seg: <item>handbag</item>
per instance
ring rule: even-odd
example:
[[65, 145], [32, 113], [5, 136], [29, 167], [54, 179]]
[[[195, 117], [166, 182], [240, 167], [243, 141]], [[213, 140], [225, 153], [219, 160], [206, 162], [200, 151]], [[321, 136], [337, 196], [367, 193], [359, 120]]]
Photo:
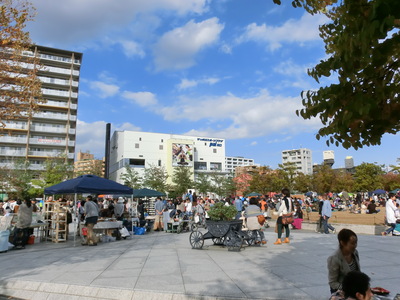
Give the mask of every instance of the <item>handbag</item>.
[[294, 220], [293, 218], [293, 214], [291, 213], [287, 213], [289, 214], [283, 214], [282, 217], [282, 223], [283, 225], [292, 224]]
[[258, 218], [258, 222], [260, 225], [264, 225], [264, 224], [266, 220], [265, 216], [263, 215], [259, 215], [257, 216]]

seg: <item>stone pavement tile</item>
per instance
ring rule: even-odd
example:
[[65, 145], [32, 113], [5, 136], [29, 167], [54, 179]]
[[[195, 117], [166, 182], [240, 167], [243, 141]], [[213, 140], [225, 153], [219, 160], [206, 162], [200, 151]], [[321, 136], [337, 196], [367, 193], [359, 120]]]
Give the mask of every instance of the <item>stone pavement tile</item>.
[[136, 269], [138, 268], [142, 268], [146, 262], [147, 257], [142, 257], [138, 258], [134, 257], [120, 257], [110, 264], [107, 268], [107, 270], [119, 270], [135, 268]]
[[76, 296], [64, 294], [49, 294], [46, 300], [78, 300], [79, 298], [79, 296]]
[[33, 292], [28, 299], [33, 300], [47, 300], [50, 294], [51, 293], [37, 292]]
[[107, 299], [114, 299], [118, 300], [125, 299], [132, 299], [133, 293], [133, 291], [131, 290], [116, 289], [108, 288], [100, 288], [97, 291], [97, 293], [96, 297]]
[[131, 268], [129, 269], [120, 269], [122, 270], [112, 269], [113, 270], [108, 269], [104, 271], [98, 276], [97, 275], [96, 279], [103, 279], [110, 278], [108, 279], [120, 278], [124, 278], [135, 277], [139, 276], [142, 270], [138, 268]]
[[[176, 274], [172, 273], [168, 275], [161, 275], [143, 276], [141, 275], [138, 279], [135, 286], [135, 290], [148, 290], [176, 293], [181, 293], [185, 292], [183, 281], [180, 273]], [[177, 270], [174, 271], [177, 272]]]
[[[284, 300], [293, 299], [304, 299], [311, 300], [310, 295], [309, 295], [301, 290], [294, 288], [287, 288], [285, 289], [273, 289], [263, 292], [249, 292], [247, 295], [248, 298], [269, 299], [279, 300], [280, 299]], [[318, 299], [321, 300], [321, 298]], [[317, 299], [319, 298], [314, 298]]]
[[330, 291], [329, 284], [327, 283], [323, 285], [317, 285], [305, 287], [300, 287], [301, 290], [310, 295], [310, 298], [308, 299], [314, 299], [318, 300], [323, 299], [329, 299], [330, 295]]
[[68, 285], [66, 292], [66, 294], [80, 296], [78, 297], [85, 296], [90, 297], [94, 297], [97, 295], [98, 289], [97, 287], [86, 286], [78, 285]]
[[68, 285], [66, 284], [62, 284], [46, 282], [42, 282], [38, 288], [38, 291], [45, 292], [54, 293], [58, 293], [62, 294], [65, 293], [68, 287]]
[[46, 282], [50, 282], [52, 279], [64, 274], [64, 276], [66, 272], [62, 270], [57, 271], [43, 272], [36, 272], [32, 270], [24, 274], [23, 272], [16, 274], [15, 273], [15, 278], [18, 278], [22, 280], [31, 281]]
[[17, 290], [21, 289], [26, 290], [34, 290], [34, 291], [38, 290], [39, 287], [41, 283], [39, 282], [33, 281], [29, 281], [23, 280], [25, 281], [19, 280], [15, 280], [11, 286], [10, 287]]
[[134, 291], [133, 298], [131, 299], [136, 300], [172, 300], [174, 294], [168, 293], [160, 293], [148, 291]]
[[182, 275], [185, 286], [188, 284], [196, 284], [196, 283], [200, 285], [204, 283], [211, 283], [215, 281], [233, 283], [233, 282], [230, 278], [224, 271], [210, 272], [196, 272], [194, 269], [193, 272], [186, 272]]
[[179, 263], [176, 261], [171, 261], [167, 262], [146, 262], [146, 264], [143, 268], [140, 274], [140, 276], [167, 276], [176, 274], [177, 270], [178, 271], [180, 275], [180, 270]]
[[88, 285], [95, 279], [103, 272], [102, 270], [98, 271], [75, 271], [75, 270], [60, 275], [51, 280], [52, 283], [65, 283], [66, 281], [66, 276], [68, 276], [68, 284], [83, 285], [83, 286]]
[[97, 278], [89, 285], [92, 287], [104, 287], [111, 286], [114, 288], [133, 289], [139, 277], [137, 276], [134, 276], [130, 277], [110, 278], [104, 278], [106, 277], [101, 278]]
[[232, 281], [228, 282], [221, 280], [214, 280], [214, 281], [191, 283], [185, 284], [185, 290], [186, 294], [188, 294], [208, 296], [232, 298], [246, 298], [246, 296], [240, 288], [234, 283]]

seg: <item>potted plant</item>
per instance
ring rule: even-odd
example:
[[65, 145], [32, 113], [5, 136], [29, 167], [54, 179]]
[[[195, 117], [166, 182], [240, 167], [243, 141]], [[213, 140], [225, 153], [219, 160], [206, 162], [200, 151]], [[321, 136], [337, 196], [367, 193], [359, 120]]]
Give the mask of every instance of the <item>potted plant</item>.
[[211, 206], [207, 213], [212, 221], [228, 221], [233, 220], [237, 213], [236, 207], [232, 205], [226, 206], [223, 202], [219, 202], [212, 206]]

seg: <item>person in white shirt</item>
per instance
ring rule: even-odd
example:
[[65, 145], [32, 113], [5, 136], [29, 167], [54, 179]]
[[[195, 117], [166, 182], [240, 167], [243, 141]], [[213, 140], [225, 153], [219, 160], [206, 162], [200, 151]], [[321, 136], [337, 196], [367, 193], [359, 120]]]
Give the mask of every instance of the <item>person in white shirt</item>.
[[393, 230], [395, 229], [396, 225], [396, 209], [397, 211], [396, 202], [396, 195], [393, 193], [389, 193], [389, 198], [386, 203], [386, 222], [388, 226], [391, 226], [386, 230], [381, 233], [381, 234], [385, 236], [392, 232], [393, 235]]

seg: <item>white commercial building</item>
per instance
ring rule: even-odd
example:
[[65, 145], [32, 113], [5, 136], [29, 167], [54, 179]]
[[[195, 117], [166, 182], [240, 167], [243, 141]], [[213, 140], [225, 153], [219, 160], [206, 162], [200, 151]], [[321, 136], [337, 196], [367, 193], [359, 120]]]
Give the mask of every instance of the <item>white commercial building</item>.
[[125, 165], [133, 168], [138, 172], [140, 176], [144, 176], [144, 169], [153, 166], [165, 168], [169, 176], [169, 184], [176, 167], [183, 166], [190, 167], [194, 176], [199, 173], [210, 173], [217, 172], [225, 174], [225, 140], [218, 138], [198, 137], [181, 135], [131, 131], [115, 131], [110, 142], [110, 169], [109, 178], [121, 183], [121, 175], [126, 173]]
[[234, 174], [237, 167], [250, 166], [255, 165], [254, 163], [254, 159], [252, 159], [241, 157], [226, 157], [225, 159], [225, 163], [226, 171], [232, 174]]
[[301, 172], [305, 174], [312, 174], [313, 170], [312, 165], [312, 151], [309, 149], [303, 148], [299, 148], [301, 149], [286, 150], [282, 151], [282, 164], [286, 164], [291, 163], [295, 165], [298, 172]]

